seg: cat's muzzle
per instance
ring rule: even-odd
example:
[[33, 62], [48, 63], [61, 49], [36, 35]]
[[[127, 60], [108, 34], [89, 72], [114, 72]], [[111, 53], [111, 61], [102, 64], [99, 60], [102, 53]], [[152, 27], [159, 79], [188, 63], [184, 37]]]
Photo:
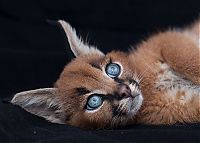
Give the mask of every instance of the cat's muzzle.
[[121, 98], [129, 98], [127, 97], [136, 98], [134, 97], [139, 96], [140, 92], [139, 93], [137, 88], [140, 88], [136, 86], [139, 86], [135, 83], [136, 84], [132, 83], [130, 85], [124, 84], [120, 84], [119, 88], [118, 93]]
[[121, 100], [120, 99], [118, 107], [117, 109], [118, 115], [128, 116], [133, 117], [137, 112], [140, 108], [142, 104], [143, 98], [143, 97], [140, 90], [139, 85], [136, 81], [132, 82], [128, 82], [130, 83], [128, 84], [123, 83], [119, 85], [118, 94], [120, 96]]

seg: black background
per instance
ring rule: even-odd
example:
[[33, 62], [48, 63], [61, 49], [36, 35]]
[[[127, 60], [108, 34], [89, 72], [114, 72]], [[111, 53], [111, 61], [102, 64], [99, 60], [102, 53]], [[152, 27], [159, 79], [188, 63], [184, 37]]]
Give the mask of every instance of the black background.
[[[92, 0], [31, 0], [0, 0], [0, 63], [1, 67], [0, 72], [0, 99], [5, 100], [10, 99], [16, 92], [43, 87], [51, 87], [58, 77], [64, 65], [70, 61], [72, 57], [66, 37], [62, 29], [55, 21], [59, 19], [63, 19], [71, 23], [72, 26], [76, 28], [77, 32], [93, 45], [95, 45], [104, 52], [112, 51], [112, 49], [127, 50], [131, 45], [134, 46], [141, 40], [158, 31], [177, 26], [178, 27], [187, 25], [198, 17], [200, 10], [200, 4], [199, 0], [191, 0], [187, 1], [179, 0], [169, 0], [165, 1], [159, 0], [102, 0], [98, 1]], [[0, 102], [0, 142], [56, 142], [60, 141], [65, 142], [151, 142], [200, 142], [200, 125], [196, 124], [186, 125], [162, 126], [147, 126], [139, 125], [115, 130], [85, 131], [65, 125], [51, 124], [42, 119], [32, 115], [6, 102]]]

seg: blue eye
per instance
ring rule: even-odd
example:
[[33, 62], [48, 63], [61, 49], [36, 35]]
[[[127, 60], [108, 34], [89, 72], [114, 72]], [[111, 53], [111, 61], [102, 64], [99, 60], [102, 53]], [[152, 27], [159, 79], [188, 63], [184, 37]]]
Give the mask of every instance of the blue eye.
[[93, 110], [97, 108], [102, 105], [103, 102], [102, 97], [101, 97], [97, 95], [94, 95], [90, 97], [87, 103], [87, 108], [86, 106], [87, 110]]
[[113, 78], [119, 76], [121, 71], [120, 66], [118, 64], [114, 63], [111, 63], [107, 65], [106, 68], [106, 73], [109, 77]]

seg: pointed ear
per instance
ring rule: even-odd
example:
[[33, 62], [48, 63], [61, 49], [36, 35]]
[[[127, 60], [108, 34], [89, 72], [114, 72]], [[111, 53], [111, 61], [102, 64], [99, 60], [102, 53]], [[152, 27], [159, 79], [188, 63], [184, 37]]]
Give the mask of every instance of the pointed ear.
[[70, 47], [72, 51], [76, 57], [80, 55], [82, 55], [90, 53], [96, 53], [101, 55], [105, 55], [100, 51], [96, 48], [96, 47], [88, 45], [88, 44], [83, 42], [80, 36], [79, 38], [76, 33], [75, 29], [72, 28], [70, 24], [62, 20], [57, 21], [60, 23], [65, 32], [68, 39], [68, 41], [70, 45]]
[[61, 114], [61, 105], [56, 97], [57, 91], [57, 89], [55, 88], [41, 88], [43, 89], [39, 89], [21, 92], [16, 94], [11, 101], [12, 104], [18, 105], [25, 109], [27, 111], [33, 114], [43, 117], [48, 120], [55, 123], [64, 123], [64, 115]]

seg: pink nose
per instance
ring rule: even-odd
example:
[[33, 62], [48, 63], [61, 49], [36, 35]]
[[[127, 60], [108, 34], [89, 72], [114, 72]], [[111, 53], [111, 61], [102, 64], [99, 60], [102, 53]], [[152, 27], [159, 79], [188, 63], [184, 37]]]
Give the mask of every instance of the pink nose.
[[128, 85], [124, 84], [120, 84], [118, 92], [120, 97], [123, 98], [132, 97], [131, 92], [131, 90]]

